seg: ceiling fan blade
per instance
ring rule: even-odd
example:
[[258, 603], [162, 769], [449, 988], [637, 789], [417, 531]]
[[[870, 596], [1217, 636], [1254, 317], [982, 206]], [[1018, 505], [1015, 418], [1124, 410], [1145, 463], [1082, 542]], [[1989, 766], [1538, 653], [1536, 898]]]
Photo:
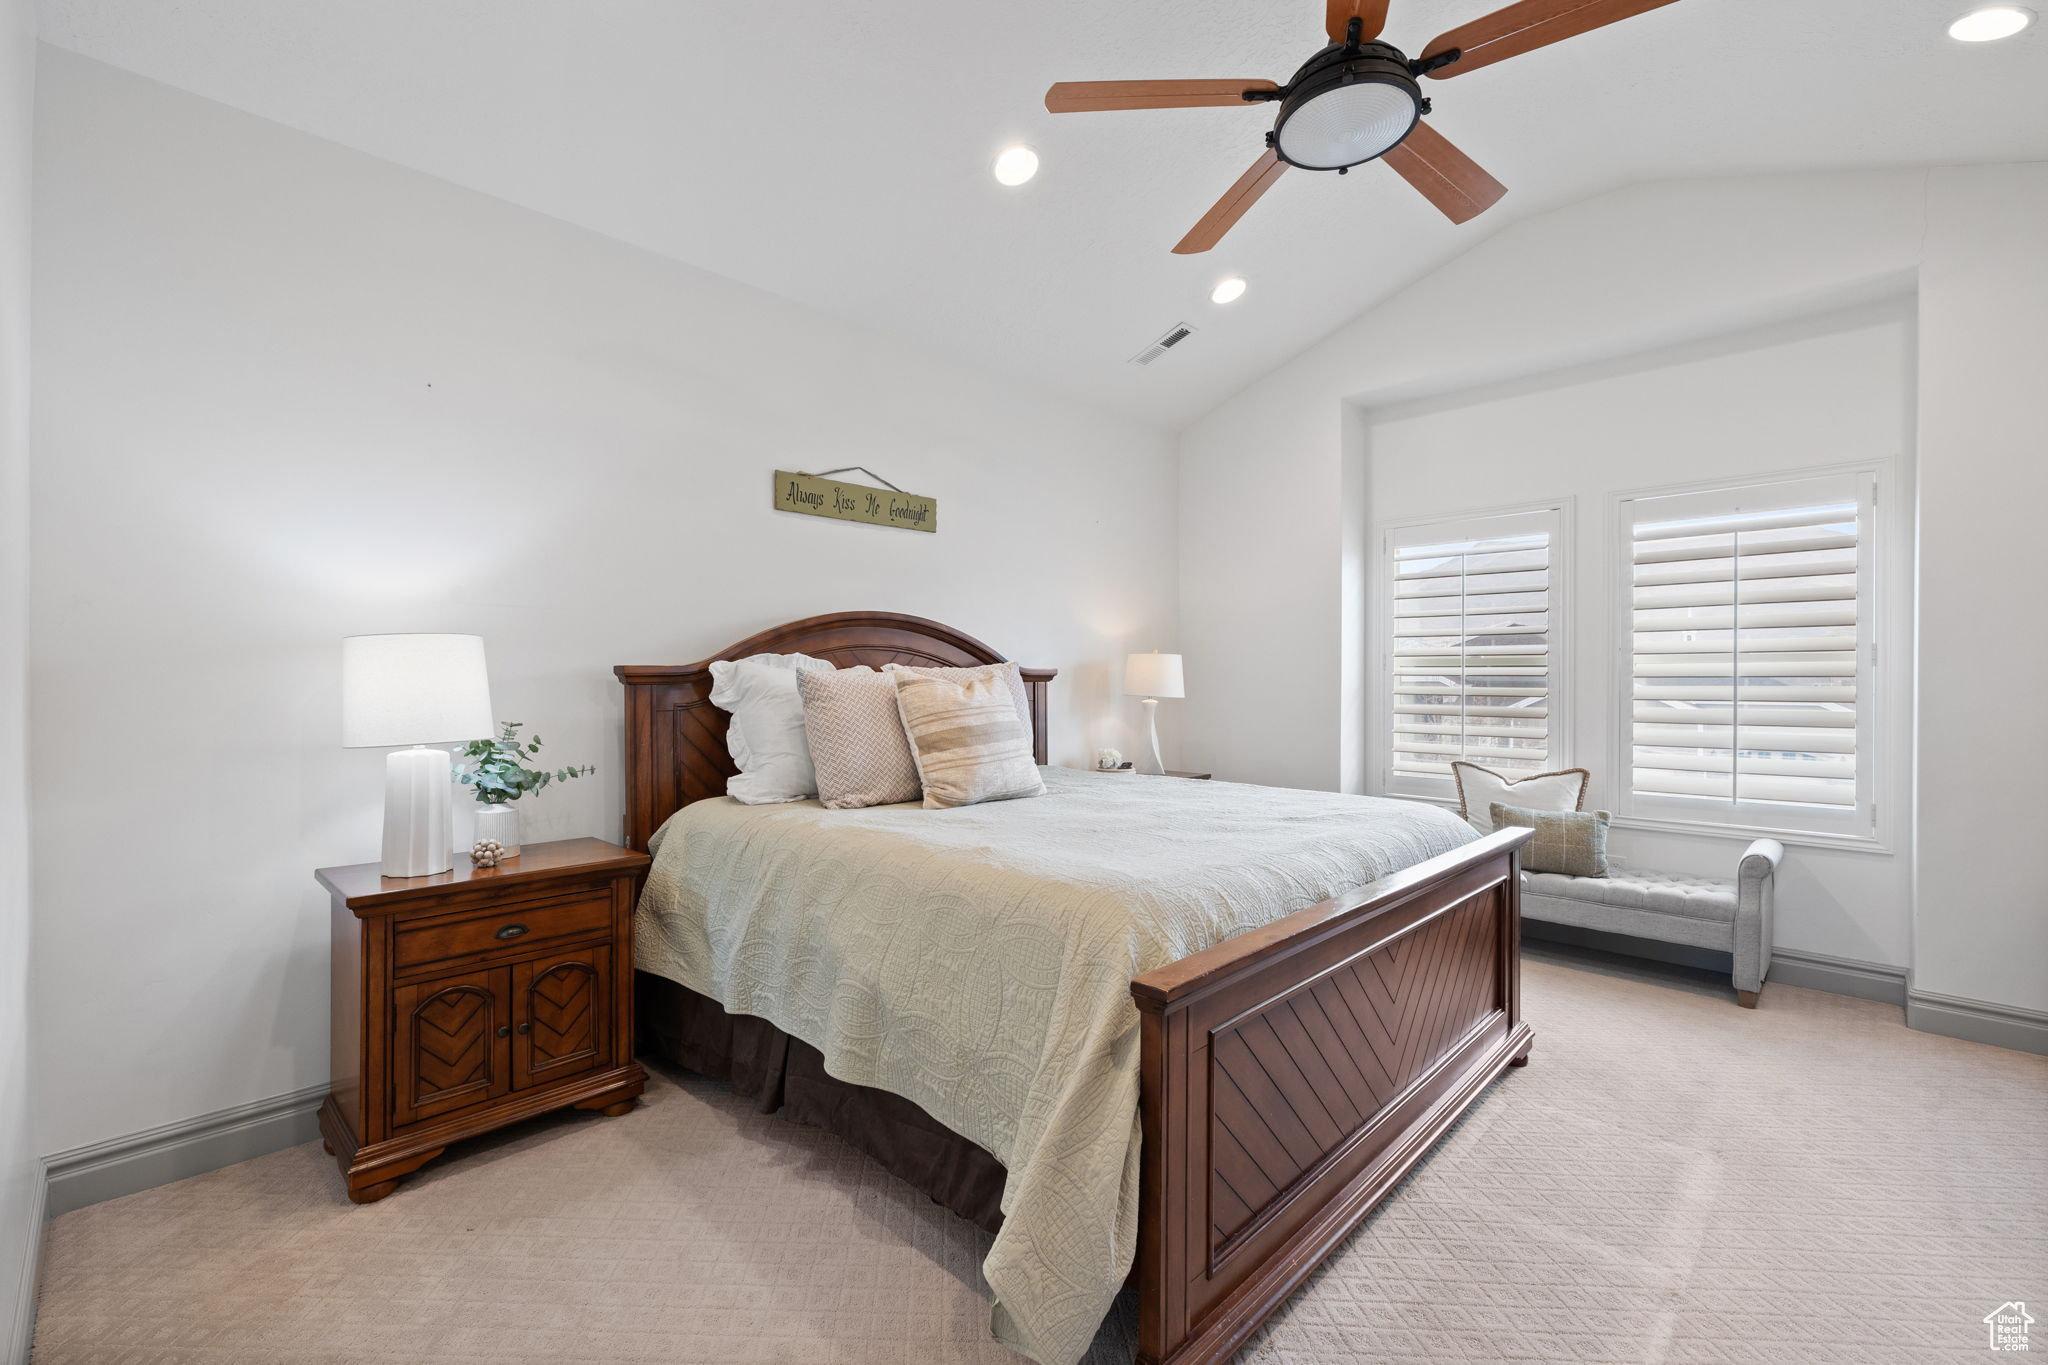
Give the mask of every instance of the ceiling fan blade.
[[1676, 0], [1522, 0], [1439, 36], [1428, 45], [1421, 60], [1425, 61], [1455, 48], [1462, 54], [1456, 61], [1426, 73], [1436, 78], [1449, 78], [1672, 3]]
[[1406, 139], [1380, 158], [1455, 223], [1464, 223], [1498, 202], [1507, 189], [1425, 122], [1418, 122]]
[[1195, 254], [1211, 249], [1288, 167], [1274, 151], [1268, 148], [1172, 250], [1174, 254]]
[[1048, 91], [1044, 101], [1048, 112], [1059, 113], [1133, 109], [1223, 106], [1255, 103], [1244, 98], [1245, 91], [1276, 92], [1279, 86], [1269, 80], [1157, 80], [1135, 81], [1063, 82], [1054, 84]]
[[1373, 40], [1384, 29], [1389, 5], [1388, 0], [1327, 0], [1326, 31], [1332, 42], [1341, 43], [1347, 41], [1348, 22], [1356, 16], [1362, 21], [1361, 42]]

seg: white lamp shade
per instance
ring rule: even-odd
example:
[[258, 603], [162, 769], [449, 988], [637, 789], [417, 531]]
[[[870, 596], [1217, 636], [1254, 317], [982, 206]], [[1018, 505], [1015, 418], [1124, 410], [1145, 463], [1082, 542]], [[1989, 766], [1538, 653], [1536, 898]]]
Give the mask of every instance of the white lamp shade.
[[354, 636], [343, 639], [342, 726], [344, 747], [386, 747], [459, 741], [492, 736], [494, 728], [482, 637], [474, 635], [421, 633]]
[[1172, 699], [1184, 697], [1182, 656], [1178, 654], [1154, 653], [1130, 654], [1127, 658], [1124, 691], [1126, 695]]

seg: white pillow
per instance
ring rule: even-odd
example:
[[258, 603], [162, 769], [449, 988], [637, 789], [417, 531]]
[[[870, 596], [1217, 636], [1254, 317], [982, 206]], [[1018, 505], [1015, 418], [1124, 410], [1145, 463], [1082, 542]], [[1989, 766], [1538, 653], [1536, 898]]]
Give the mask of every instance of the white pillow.
[[798, 672], [829, 671], [835, 666], [826, 661], [799, 654], [761, 654], [737, 661], [715, 661], [710, 665], [714, 683], [709, 700], [732, 716], [727, 729], [727, 747], [740, 771], [728, 780], [728, 795], [745, 804], [773, 804], [805, 799], [817, 795], [815, 774], [804, 732], [802, 703], [795, 684]]
[[1464, 761], [1453, 761], [1451, 765], [1460, 796], [1459, 816], [1483, 834], [1494, 830], [1489, 808], [1496, 802], [1529, 810], [1554, 811], [1580, 811], [1590, 776], [1589, 769], [1573, 769], [1515, 777]]

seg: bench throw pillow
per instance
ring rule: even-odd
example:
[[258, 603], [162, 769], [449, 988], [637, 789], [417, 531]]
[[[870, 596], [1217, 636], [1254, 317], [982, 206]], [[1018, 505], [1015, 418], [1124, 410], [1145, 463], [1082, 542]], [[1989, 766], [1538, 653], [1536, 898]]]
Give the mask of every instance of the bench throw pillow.
[[1606, 850], [1611, 814], [1603, 810], [1589, 813], [1528, 810], [1494, 802], [1489, 811], [1494, 828], [1533, 828], [1536, 835], [1521, 849], [1521, 865], [1525, 870], [1581, 877], [1607, 877], [1610, 868]]
[[832, 809], [849, 809], [913, 801], [920, 795], [918, 773], [899, 712], [895, 681], [890, 675], [863, 666], [801, 675], [797, 680], [821, 804]]
[[1451, 766], [1460, 801], [1458, 814], [1482, 834], [1493, 830], [1489, 809], [1495, 801], [1529, 810], [1580, 811], [1591, 772], [1582, 768], [1515, 776], [1461, 760], [1453, 760]]
[[997, 666], [979, 676], [957, 679], [930, 676], [904, 669], [893, 670], [902, 727], [909, 740], [927, 809], [948, 808], [990, 801], [1043, 795], [1045, 788], [1034, 759], [1030, 730], [1021, 722], [1008, 685]]
[[728, 795], [744, 804], [776, 804], [806, 799], [817, 794], [813, 766], [806, 742], [803, 711], [796, 683], [800, 674], [834, 669], [832, 662], [799, 654], [759, 654], [736, 661], [720, 660], [709, 665], [713, 680], [710, 701], [730, 714], [726, 744], [738, 770], [727, 782]]

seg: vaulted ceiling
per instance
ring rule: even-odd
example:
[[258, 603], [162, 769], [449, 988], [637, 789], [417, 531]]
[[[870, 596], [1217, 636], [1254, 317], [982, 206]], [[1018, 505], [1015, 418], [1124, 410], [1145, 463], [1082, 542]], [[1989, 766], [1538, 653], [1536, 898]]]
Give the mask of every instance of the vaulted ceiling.
[[[1455, 227], [1384, 167], [1284, 177], [1212, 253], [1178, 258], [1168, 250], [1261, 150], [1270, 108], [1210, 108], [1049, 116], [1040, 101], [1053, 80], [1287, 76], [1323, 42], [1319, 0], [872, 0], [856, 5], [633, 0], [42, 0], [42, 37], [69, 49], [943, 350], [986, 368], [1161, 425], [1178, 426], [1400, 286], [1516, 219], [1636, 180], [1726, 173], [2048, 158], [2048, 25], [1999, 44], [1958, 45], [1943, 30], [1969, 0], [1687, 0], [1428, 89], [1436, 126], [1511, 188], [1498, 208]], [[1414, 53], [1437, 33], [1496, 8], [1497, 0], [1395, 0], [1385, 38]], [[1014, 141], [1036, 147], [1044, 167], [1028, 186], [1005, 190], [988, 174], [992, 155]], [[1141, 369], [1127, 359], [1177, 321], [1200, 330], [1159, 364]], [[1242, 274], [1251, 290], [1228, 307], [1208, 302], [1214, 281]]]

